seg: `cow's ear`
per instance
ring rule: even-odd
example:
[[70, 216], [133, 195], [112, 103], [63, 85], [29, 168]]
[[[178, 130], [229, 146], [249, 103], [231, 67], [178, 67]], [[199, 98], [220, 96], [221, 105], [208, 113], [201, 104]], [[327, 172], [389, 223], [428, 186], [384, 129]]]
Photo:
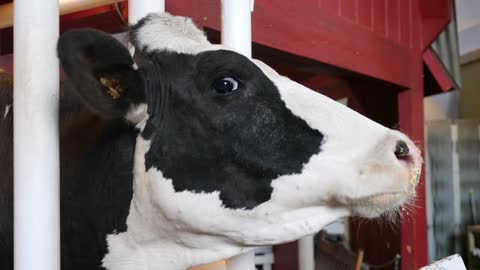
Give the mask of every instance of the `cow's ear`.
[[60, 38], [57, 45], [57, 53], [64, 71], [69, 79], [69, 83], [78, 93], [91, 108], [102, 116], [108, 118], [117, 118], [124, 117], [132, 104], [138, 104], [144, 102], [143, 82], [138, 72], [134, 66], [134, 62], [127, 49], [118, 41], [108, 34], [103, 32], [91, 29], [82, 29], [80, 30], [75, 30], [64, 33]]

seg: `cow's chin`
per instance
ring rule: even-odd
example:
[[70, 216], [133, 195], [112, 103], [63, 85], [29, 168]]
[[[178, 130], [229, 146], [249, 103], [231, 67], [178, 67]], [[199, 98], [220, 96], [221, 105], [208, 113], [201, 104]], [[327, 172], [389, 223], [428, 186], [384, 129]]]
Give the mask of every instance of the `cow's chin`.
[[372, 195], [357, 199], [351, 201], [352, 209], [353, 214], [362, 217], [369, 218], [373, 218], [385, 215], [390, 218], [396, 216], [396, 213], [405, 205], [409, 204], [413, 197], [412, 193], [408, 192], [389, 192], [387, 193], [381, 193]]
[[384, 215], [390, 218], [398, 217], [397, 213], [402, 207], [407, 208], [412, 204], [416, 194], [416, 190], [420, 174], [420, 169], [413, 168], [415, 169], [404, 170], [391, 179], [398, 179], [393, 183], [401, 183], [401, 185], [394, 188], [394, 191], [390, 191], [378, 192], [350, 200], [349, 202], [353, 211], [353, 214], [363, 217], [372, 218]]

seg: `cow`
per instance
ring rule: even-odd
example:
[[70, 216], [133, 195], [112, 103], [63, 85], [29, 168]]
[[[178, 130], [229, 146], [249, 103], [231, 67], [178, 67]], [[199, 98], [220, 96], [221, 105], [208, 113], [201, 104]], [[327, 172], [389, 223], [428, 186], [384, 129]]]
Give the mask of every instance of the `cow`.
[[[209, 43], [205, 35], [190, 19], [163, 13], [152, 13], [129, 28], [129, 39], [135, 51], [133, 56], [125, 46], [108, 34], [92, 29], [76, 29], [63, 34], [58, 41], [58, 57], [68, 79], [62, 83], [60, 109], [61, 183], [61, 263], [63, 270], [89, 269], [128, 270], [153, 269], [180, 270], [247, 252], [259, 246], [279, 244], [313, 234], [337, 219], [353, 215], [371, 218], [395, 212], [413, 200], [421, 166], [421, 153], [406, 135], [378, 124], [344, 106], [281, 75], [259, 60], [250, 59], [222, 46]], [[0, 179], [0, 269], [12, 269], [12, 116], [12, 79], [2, 72], [0, 103], [3, 113], [0, 119], [0, 168], [2, 172]]]

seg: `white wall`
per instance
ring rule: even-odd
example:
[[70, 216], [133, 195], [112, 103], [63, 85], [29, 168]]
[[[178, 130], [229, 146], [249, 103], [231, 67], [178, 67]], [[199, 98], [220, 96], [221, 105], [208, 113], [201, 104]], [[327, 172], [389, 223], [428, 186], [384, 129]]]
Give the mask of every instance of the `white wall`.
[[480, 1], [476, 0], [455, 0], [456, 7], [457, 23], [457, 30], [462, 31], [473, 26], [480, 24]]
[[459, 33], [459, 43], [460, 55], [476, 50], [480, 49], [480, 0], [455, 0], [456, 7], [457, 25], [457, 29]]
[[459, 117], [459, 91], [452, 91], [435, 95], [424, 98], [424, 117], [425, 121], [455, 119]]

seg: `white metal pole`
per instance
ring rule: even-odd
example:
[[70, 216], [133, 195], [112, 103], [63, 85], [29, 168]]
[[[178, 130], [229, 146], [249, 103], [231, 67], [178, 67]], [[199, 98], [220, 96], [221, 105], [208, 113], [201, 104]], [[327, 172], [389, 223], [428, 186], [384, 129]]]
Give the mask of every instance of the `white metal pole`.
[[227, 266], [227, 270], [254, 270], [255, 268], [255, 253], [252, 251], [242, 254], [238, 255], [229, 259], [226, 264]]
[[251, 35], [251, 24], [252, 0], [222, 0], [222, 15], [221, 40], [222, 44], [250, 58], [251, 56], [251, 44], [252, 40]]
[[134, 24], [137, 22], [142, 18], [149, 13], [154, 12], [164, 12], [165, 10], [165, 0], [129, 0], [128, 3], [128, 9], [129, 15], [128, 13], [129, 22], [130, 24]]
[[[221, 41], [223, 45], [232, 49], [250, 58], [251, 58], [251, 14], [253, 7], [253, 0], [222, 0], [221, 16], [222, 20], [221, 35]], [[254, 251], [239, 255], [229, 259], [227, 262], [227, 270], [255, 270]]]
[[59, 34], [59, 0], [16, 0], [14, 8], [14, 265], [16, 270], [60, 270], [60, 264], [59, 157], [58, 106], [59, 98], [59, 65], [56, 55], [56, 44]]
[[302, 238], [298, 242], [298, 248], [299, 266], [298, 270], [314, 270], [315, 266], [314, 251], [314, 237], [313, 235]]

